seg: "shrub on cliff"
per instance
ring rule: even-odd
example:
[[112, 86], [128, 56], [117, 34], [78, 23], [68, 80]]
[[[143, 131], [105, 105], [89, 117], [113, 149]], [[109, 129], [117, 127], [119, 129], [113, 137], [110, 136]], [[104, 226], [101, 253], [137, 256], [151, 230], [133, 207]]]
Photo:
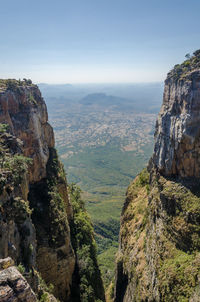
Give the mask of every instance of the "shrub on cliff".
[[168, 77], [172, 77], [175, 80], [184, 79], [184, 78], [191, 70], [198, 69], [200, 68], [200, 49], [193, 52], [193, 56], [190, 56], [190, 54], [186, 54], [186, 61], [185, 61], [181, 64], [176, 64], [172, 70], [168, 73]]
[[85, 209], [84, 201], [81, 198], [81, 191], [75, 184], [69, 185], [70, 198], [72, 205], [74, 214], [74, 218], [71, 224], [71, 231], [72, 243], [77, 255], [77, 263], [79, 275], [79, 284], [80, 298], [82, 302], [89, 302], [104, 301], [104, 293], [103, 284], [100, 275], [100, 271], [97, 263], [96, 244], [94, 238], [94, 233], [93, 228], [90, 217]]
[[9, 145], [13, 140], [13, 145], [17, 145], [18, 142], [16, 140], [13, 136], [8, 133], [7, 134], [8, 128], [8, 126], [4, 124], [0, 124], [0, 194], [2, 191], [4, 186], [9, 184], [10, 186], [12, 185], [16, 186], [22, 183], [26, 173], [28, 172], [28, 166], [31, 164], [32, 160], [22, 155], [17, 153], [15, 154], [14, 155], [7, 144], [9, 141]]
[[200, 49], [197, 50], [192, 54], [196, 57], [200, 57]]
[[15, 79], [0, 79], [0, 90], [4, 90], [2, 91], [9, 90], [15, 92], [19, 92], [20, 94], [20, 87], [27, 86], [34, 86], [34, 85], [30, 79], [17, 80]]

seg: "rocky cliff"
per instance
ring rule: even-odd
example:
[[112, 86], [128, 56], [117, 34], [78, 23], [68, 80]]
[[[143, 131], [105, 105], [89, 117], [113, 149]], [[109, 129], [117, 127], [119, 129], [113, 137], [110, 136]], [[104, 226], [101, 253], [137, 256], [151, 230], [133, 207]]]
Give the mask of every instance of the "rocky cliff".
[[16, 268], [12, 259], [10, 258], [6, 258], [2, 260], [0, 260], [0, 301], [2, 302], [6, 302], [10, 301], [15, 302], [21, 301], [28, 302], [37, 302], [37, 298], [27, 281], [25, 279]]
[[192, 70], [185, 75], [185, 77], [175, 81], [173, 77], [168, 77], [165, 82], [164, 94], [162, 107], [157, 120], [155, 138], [155, 148], [153, 158], [154, 164], [163, 175], [178, 175], [182, 177], [200, 177], [200, 160], [199, 156], [200, 150], [200, 135], [199, 130], [200, 117], [199, 113], [200, 109], [200, 70]]
[[[0, 258], [12, 257], [16, 265], [23, 265], [25, 273], [29, 275], [27, 279], [39, 298], [46, 292], [41, 290], [40, 282], [42, 276], [47, 285], [52, 284], [54, 295], [62, 301], [82, 301], [81, 290], [79, 257], [76, 246], [73, 246], [72, 232], [78, 237], [78, 223], [74, 226], [74, 212], [68, 194], [67, 184], [64, 169], [58, 158], [54, 145], [54, 136], [52, 128], [48, 123], [48, 117], [45, 103], [38, 88], [29, 80], [20, 81], [12, 80], [0, 80], [0, 209]], [[100, 290], [96, 293], [95, 284], [89, 284], [94, 293], [88, 301], [94, 301], [99, 298], [104, 301], [104, 291], [97, 263], [95, 263], [95, 276]], [[93, 232], [91, 228], [91, 240], [85, 244], [92, 249], [93, 243]], [[72, 292], [76, 292], [74, 298]], [[93, 257], [95, 262], [96, 253]]]
[[154, 301], [158, 302], [163, 301], [168, 302], [172, 301], [187, 302], [200, 301], [200, 165], [199, 156], [200, 148], [200, 114], [200, 51], [196, 51], [193, 56], [182, 64], [176, 66], [168, 75], [165, 84], [163, 102], [156, 124], [154, 153], [148, 167], [139, 174], [127, 190], [127, 197], [122, 212], [120, 234], [120, 245], [117, 260], [117, 269], [115, 295], [115, 302]]

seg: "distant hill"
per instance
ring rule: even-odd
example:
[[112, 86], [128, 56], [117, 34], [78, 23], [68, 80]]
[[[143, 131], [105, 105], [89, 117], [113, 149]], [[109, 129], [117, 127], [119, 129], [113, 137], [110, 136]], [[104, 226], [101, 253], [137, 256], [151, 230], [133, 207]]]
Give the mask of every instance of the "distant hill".
[[66, 84], [54, 85], [42, 83], [38, 85], [41, 90], [44, 97], [47, 103], [47, 106], [51, 106], [50, 110], [54, 110], [60, 105], [64, 106], [66, 104], [67, 106], [76, 104], [83, 107], [82, 110], [86, 106], [98, 106], [102, 110], [107, 109], [108, 106], [116, 109], [122, 111], [126, 112], [132, 110], [135, 112], [158, 113], [160, 108], [163, 91], [163, 83], [125, 84]]
[[93, 94], [89, 94], [83, 98], [79, 101], [80, 104], [89, 105], [97, 104], [100, 105], [120, 105], [118, 104], [122, 105], [125, 104], [130, 103], [130, 100], [128, 100], [124, 98], [116, 96], [110, 95], [108, 95], [104, 93], [91, 93]]

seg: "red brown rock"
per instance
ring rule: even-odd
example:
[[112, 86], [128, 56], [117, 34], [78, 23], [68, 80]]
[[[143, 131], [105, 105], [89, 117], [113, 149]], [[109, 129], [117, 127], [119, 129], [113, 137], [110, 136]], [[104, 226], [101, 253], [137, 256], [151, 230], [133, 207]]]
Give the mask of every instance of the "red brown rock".
[[48, 117], [46, 105], [37, 86], [20, 86], [17, 92], [15, 92], [8, 90], [0, 92], [0, 123], [8, 123], [11, 129], [12, 134], [23, 141], [23, 153], [24, 155], [33, 159], [33, 164], [30, 169], [29, 178], [30, 182], [35, 182], [40, 180], [46, 176], [46, 165], [49, 155], [49, 148], [54, 146], [54, 136], [52, 127], [48, 123]]
[[[62, 235], [56, 231], [56, 236], [54, 233], [54, 245], [52, 245], [52, 236], [50, 229], [52, 224], [50, 211], [49, 196], [47, 181], [47, 162], [51, 166], [54, 159], [50, 157], [50, 150], [55, 156], [54, 143], [54, 135], [52, 127], [48, 124], [48, 117], [46, 105], [37, 86], [35, 85], [19, 85], [14, 89], [3, 89], [0, 93], [0, 123], [5, 123], [9, 125], [13, 143], [16, 147], [16, 140], [21, 141], [20, 145], [16, 150], [12, 149], [14, 155], [16, 152], [32, 159], [32, 163], [29, 168], [28, 175], [24, 175], [24, 179], [22, 183], [15, 187], [8, 193], [5, 187], [0, 197], [0, 203], [4, 211], [0, 220], [0, 257], [12, 256], [16, 263], [23, 262], [23, 250], [28, 251], [32, 249], [30, 258], [27, 265], [29, 266], [33, 265], [40, 273], [45, 281], [54, 285], [54, 292], [62, 301], [66, 301], [70, 298], [70, 294], [75, 263], [75, 255], [71, 243], [69, 221], [72, 217], [72, 210], [70, 202], [68, 198], [66, 179], [61, 179], [58, 172], [52, 177], [56, 177], [57, 187], [56, 191], [63, 200], [65, 207], [62, 214], [65, 218], [64, 230]], [[25, 213], [24, 221], [17, 221], [19, 212], [12, 211], [12, 201], [17, 199], [30, 203], [32, 208], [39, 208], [43, 216], [41, 226], [38, 222], [36, 216]], [[30, 195], [30, 191], [35, 193], [36, 192], [40, 195], [40, 191], [45, 191], [45, 196], [33, 202]], [[12, 289], [5, 288], [8, 296]], [[17, 287], [26, 286], [21, 283], [17, 283]], [[58, 160], [57, 168], [61, 169], [61, 165]], [[54, 209], [51, 210], [53, 215]]]

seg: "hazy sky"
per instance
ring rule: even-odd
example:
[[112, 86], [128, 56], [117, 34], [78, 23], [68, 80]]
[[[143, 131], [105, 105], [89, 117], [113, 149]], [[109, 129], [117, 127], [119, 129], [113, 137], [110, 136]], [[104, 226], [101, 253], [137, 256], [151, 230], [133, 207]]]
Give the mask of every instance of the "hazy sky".
[[35, 0], [29, 1], [25, 0], [0, 0], [0, 26], [1, 30], [0, 39], [0, 78], [30, 78], [35, 82], [61, 83], [100, 82], [142, 82], [161, 81], [166, 77], [166, 73], [176, 64], [184, 60], [185, 54], [200, 48], [200, 0], [117, 0]]

